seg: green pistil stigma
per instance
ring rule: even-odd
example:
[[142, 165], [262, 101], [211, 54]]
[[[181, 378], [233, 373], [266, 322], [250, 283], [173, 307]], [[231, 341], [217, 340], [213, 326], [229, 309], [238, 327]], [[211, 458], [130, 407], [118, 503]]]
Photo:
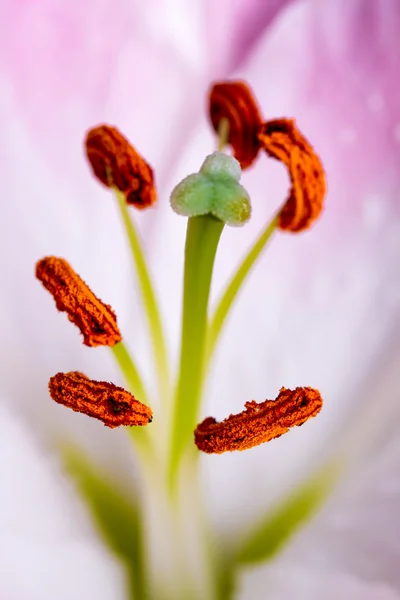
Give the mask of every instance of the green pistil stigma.
[[243, 186], [239, 183], [241, 175], [241, 168], [239, 163], [236, 159], [221, 152], [217, 151], [205, 158], [199, 173], [189, 175], [176, 186], [172, 192], [170, 201], [172, 209], [179, 215], [190, 217], [210, 214], [229, 226], [240, 226], [245, 224], [251, 216], [251, 205], [249, 195]]

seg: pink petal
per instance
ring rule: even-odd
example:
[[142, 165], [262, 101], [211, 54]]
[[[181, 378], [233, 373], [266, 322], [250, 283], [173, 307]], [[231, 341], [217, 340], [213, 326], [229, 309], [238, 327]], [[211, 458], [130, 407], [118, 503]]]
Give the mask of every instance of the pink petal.
[[[366, 391], [373, 386], [383, 410], [378, 421], [383, 427], [391, 417], [390, 399], [400, 384], [398, 372], [390, 389], [383, 390], [385, 366], [397, 352], [399, 336], [398, 325], [400, 302], [399, 223], [400, 151], [398, 128], [400, 121], [399, 83], [400, 57], [398, 41], [400, 33], [400, 5], [396, 2], [343, 3], [333, 0], [322, 3], [302, 2], [282, 13], [238, 74], [252, 85], [266, 118], [293, 116], [321, 156], [327, 173], [328, 189], [325, 212], [311, 231], [295, 237], [280, 232], [253, 272], [232, 314], [217, 354], [202, 416], [212, 415], [219, 419], [241, 410], [245, 400], [274, 398], [282, 386], [312, 385], [319, 388], [326, 402], [322, 414], [299, 430], [250, 452], [204, 459], [211, 506], [215, 507], [215, 526], [223, 527], [230, 542], [244, 526], [243, 519], [250, 523], [312, 466], [327, 448], [334, 448], [343, 421], [362, 415]], [[289, 183], [284, 166], [263, 156], [242, 181], [252, 195], [253, 221], [241, 230], [225, 230], [217, 258], [214, 289], [215, 296], [259, 231], [285, 199]], [[178, 263], [186, 224], [176, 216], [164, 214], [153, 250], [165, 295], [165, 313], [170, 315], [171, 333], [177, 327], [172, 310], [180, 301], [180, 273], [174, 273], [169, 265]], [[212, 147], [213, 138], [200, 122], [196, 134], [171, 181], [171, 187], [184, 175], [195, 170]], [[232, 485], [236, 491], [228, 499], [224, 491]]]
[[206, 34], [208, 43], [210, 60], [215, 67], [219, 67], [218, 71], [228, 68], [235, 69], [247, 58], [259, 40], [274, 20], [293, 0], [240, 0], [234, 3], [230, 0], [221, 0], [217, 3], [212, 0], [207, 0], [204, 4], [207, 29]]

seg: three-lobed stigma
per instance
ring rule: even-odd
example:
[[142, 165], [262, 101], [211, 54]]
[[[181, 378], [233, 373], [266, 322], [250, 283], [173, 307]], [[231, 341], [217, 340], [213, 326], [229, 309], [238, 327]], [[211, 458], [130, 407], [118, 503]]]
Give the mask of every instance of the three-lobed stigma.
[[218, 151], [206, 157], [198, 173], [187, 176], [173, 189], [170, 199], [171, 206], [176, 213], [180, 215], [190, 217], [210, 214], [227, 224], [233, 226], [240, 226], [246, 223], [251, 215], [251, 207], [249, 195], [243, 186], [239, 183], [241, 175], [240, 163], [234, 158]]

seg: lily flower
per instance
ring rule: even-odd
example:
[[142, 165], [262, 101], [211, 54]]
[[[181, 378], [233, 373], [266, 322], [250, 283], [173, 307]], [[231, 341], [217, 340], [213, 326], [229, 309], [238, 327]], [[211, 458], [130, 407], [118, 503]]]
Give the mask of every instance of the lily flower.
[[[398, 372], [398, 211], [396, 206], [399, 148], [397, 89], [399, 16], [397, 2], [327, 2], [292, 2], [280, 11], [251, 4], [212, 16], [211, 45], [202, 38], [202, 5], [193, 6], [179, 19], [161, 6], [155, 11], [121, 2], [120, 9], [94, 6], [88, 20], [68, 3], [58, 16], [51, 8], [10, 4], [4, 41], [12, 51], [14, 40], [26, 35], [33, 52], [13, 52], [2, 77], [7, 153], [2, 157], [6, 226], [3, 236], [2, 330], [5, 341], [1, 364], [2, 430], [2, 537], [0, 595], [9, 598], [299, 598], [303, 597], [396, 598], [400, 593], [398, 574]], [[90, 175], [81, 149], [83, 133], [93, 124], [107, 122], [119, 126], [89, 130], [85, 149], [95, 175], [116, 194], [115, 203]], [[258, 109], [243, 114], [246, 98], [226, 91], [239, 80], [251, 82]], [[38, 277], [82, 333], [85, 345], [79, 345], [74, 326], [58, 314], [32, 274], [34, 263]], [[159, 198], [154, 208], [139, 213], [126, 204], [146, 185], [146, 206], [155, 204], [153, 170]], [[216, 75], [225, 88], [212, 87], [209, 121], [201, 108]], [[285, 431], [321, 410], [319, 388], [325, 404], [320, 414], [302, 427]], [[329, 190], [321, 216], [325, 170]], [[55, 455], [70, 475], [74, 486], [63, 477]], [[125, 145], [125, 131], [140, 154]], [[181, 345], [179, 339], [181, 307], [183, 313]]]

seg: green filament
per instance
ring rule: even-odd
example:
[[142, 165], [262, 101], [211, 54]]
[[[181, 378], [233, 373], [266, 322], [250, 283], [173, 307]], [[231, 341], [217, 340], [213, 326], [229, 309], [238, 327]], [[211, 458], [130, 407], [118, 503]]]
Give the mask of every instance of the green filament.
[[290, 494], [279, 503], [274, 510], [270, 511], [259, 521], [254, 529], [249, 534], [239, 549], [235, 560], [238, 565], [252, 565], [272, 559], [284, 546], [303, 524], [308, 521], [317, 513], [332, 490], [342, 472], [343, 467], [337, 459], [330, 459], [323, 466], [307, 480], [303, 482]]
[[135, 228], [133, 220], [130, 217], [124, 194], [118, 190], [114, 188], [128, 239], [139, 282], [152, 340], [156, 367], [158, 376], [160, 392], [161, 397], [164, 397], [169, 384], [167, 352], [161, 318], [155, 293], [138, 234]]
[[131, 600], [144, 600], [148, 597], [146, 589], [144, 566], [144, 554], [141, 522], [138, 507], [134, 501], [129, 500], [114, 482], [108, 481], [78, 449], [71, 446], [64, 446], [61, 451], [63, 455], [64, 465], [79, 491], [87, 506], [102, 538], [119, 558], [124, 566], [128, 581], [129, 596]]
[[123, 341], [121, 341], [112, 348], [113, 354], [132, 394], [140, 401], [144, 403], [148, 403], [148, 396], [146, 392], [140, 375], [138, 369], [130, 355]]
[[212, 356], [217, 342], [229, 313], [236, 298], [241, 289], [244, 282], [259, 257], [276, 229], [277, 223], [277, 217], [274, 217], [270, 223], [264, 229], [257, 240], [243, 260], [227, 287], [222, 297], [219, 302], [209, 326], [207, 338], [206, 362], [208, 366]]
[[[145, 404], [149, 405], [148, 395], [145, 389], [139, 372], [124, 343], [121, 341], [112, 348], [111, 349], [114, 356], [130, 391], [135, 397], [136, 399]], [[132, 440], [141, 448], [148, 450], [150, 449], [150, 438], [146, 427], [128, 427], [127, 429]]]
[[218, 151], [222, 152], [228, 143], [229, 139], [229, 131], [230, 127], [229, 120], [225, 117], [221, 119], [221, 120], [218, 127]]

